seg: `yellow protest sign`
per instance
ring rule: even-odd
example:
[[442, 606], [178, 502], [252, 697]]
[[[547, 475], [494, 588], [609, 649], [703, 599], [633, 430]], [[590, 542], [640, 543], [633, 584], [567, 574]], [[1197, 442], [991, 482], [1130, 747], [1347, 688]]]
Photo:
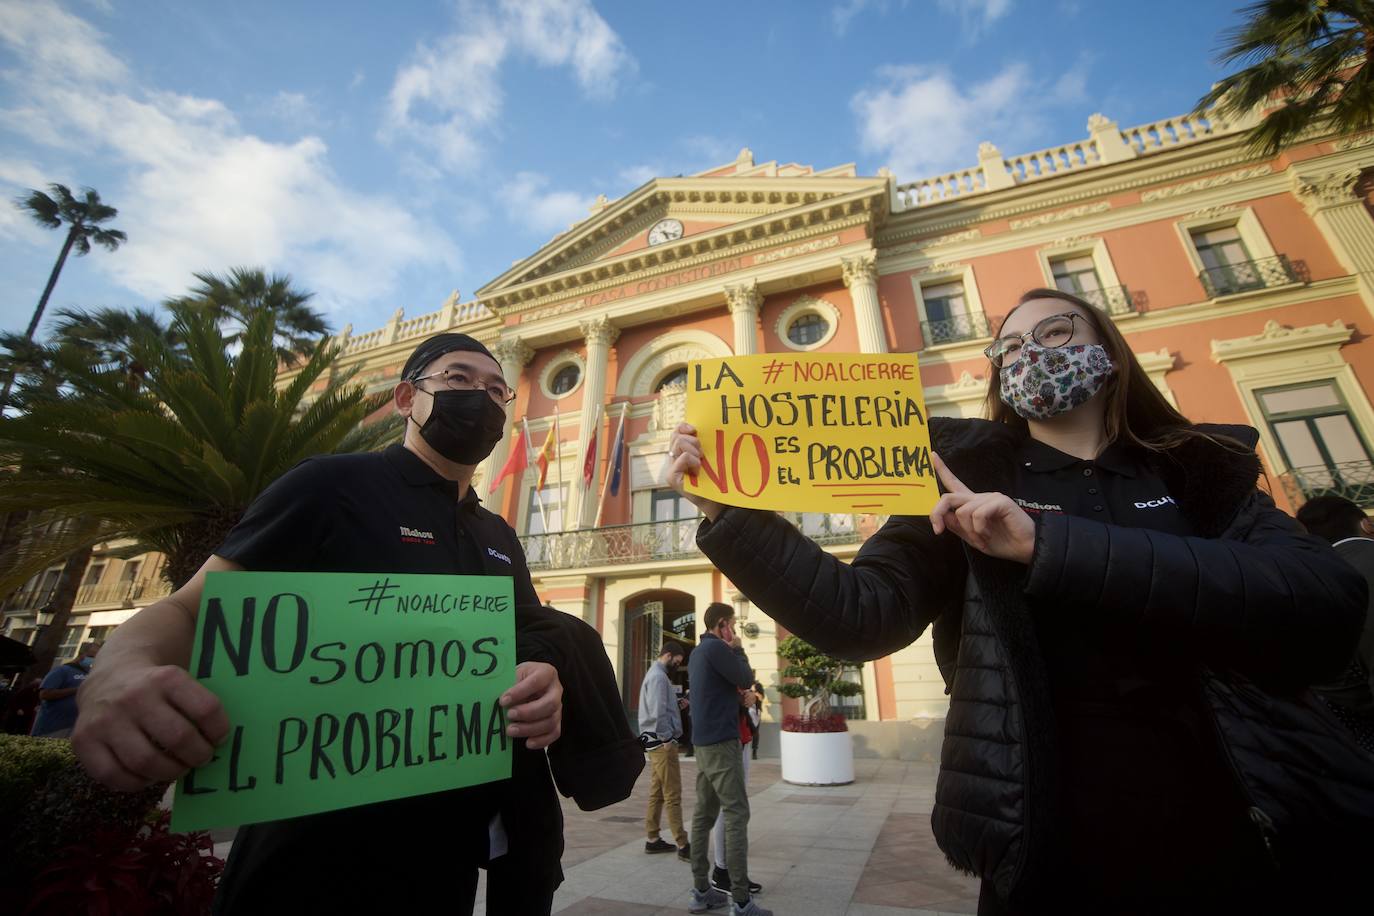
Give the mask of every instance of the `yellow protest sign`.
[[696, 427], [703, 449], [702, 473], [687, 481], [687, 490], [728, 505], [787, 511], [929, 514], [939, 496], [930, 454], [930, 440], [916, 357], [908, 354], [876, 355], [797, 354], [730, 357], [689, 363], [685, 420]]

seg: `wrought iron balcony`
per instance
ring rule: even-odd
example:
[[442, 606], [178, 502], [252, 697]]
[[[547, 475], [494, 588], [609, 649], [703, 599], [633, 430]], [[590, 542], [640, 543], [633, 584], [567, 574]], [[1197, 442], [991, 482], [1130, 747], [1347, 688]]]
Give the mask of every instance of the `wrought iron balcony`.
[[981, 311], [934, 321], [925, 321], [921, 323], [923, 341], [926, 347], [959, 342], [976, 340], [989, 337], [990, 333], [987, 317]]
[[1111, 316], [1123, 316], [1136, 314], [1138, 310], [1135, 297], [1125, 286], [1116, 286], [1078, 292], [1074, 294]]
[[[568, 569], [701, 558], [694, 538], [702, 518], [693, 517], [682, 519], [528, 535], [520, 538], [531, 570]], [[861, 516], [846, 514], [804, 513], [783, 513], [785, 517], [819, 544], [860, 543], [876, 525], [872, 523], [861, 523]]]
[[1335, 495], [1343, 497], [1363, 507], [1374, 506], [1374, 463], [1362, 461], [1294, 468], [1278, 476], [1293, 506], [1298, 506], [1310, 499], [1325, 495]]
[[34, 588], [18, 590], [7, 598], [0, 609], [7, 613], [11, 612], [40, 609], [50, 604], [55, 592], [55, 588], [42, 589]]
[[1286, 256], [1281, 255], [1276, 257], [1222, 265], [1201, 271], [1198, 276], [1208, 297], [1212, 298], [1248, 291], [1283, 286], [1304, 281], [1302, 274]]
[[107, 585], [88, 585], [79, 587], [74, 606], [78, 608], [97, 606], [133, 607], [140, 599], [148, 600], [165, 596], [171, 593], [170, 585], [164, 580], [160, 578], [155, 581], [120, 582]]

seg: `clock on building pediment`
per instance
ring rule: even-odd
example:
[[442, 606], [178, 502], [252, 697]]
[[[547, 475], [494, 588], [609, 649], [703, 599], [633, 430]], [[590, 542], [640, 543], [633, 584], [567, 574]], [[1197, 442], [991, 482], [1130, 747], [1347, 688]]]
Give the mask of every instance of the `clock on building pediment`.
[[659, 221], [650, 228], [647, 237], [648, 244], [652, 246], [682, 238], [684, 230], [681, 222], [677, 219], [667, 218]]

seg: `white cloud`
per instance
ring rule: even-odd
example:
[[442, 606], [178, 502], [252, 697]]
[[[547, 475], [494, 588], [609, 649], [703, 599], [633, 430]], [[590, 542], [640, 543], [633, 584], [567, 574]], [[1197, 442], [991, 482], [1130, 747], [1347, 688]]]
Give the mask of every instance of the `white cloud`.
[[100, 33], [86, 22], [62, 10], [51, 3], [38, 0], [5, 0], [0, 6], [0, 41], [11, 49], [29, 69], [54, 75], [58, 78], [98, 84], [118, 83], [127, 77], [126, 65], [103, 47]]
[[586, 0], [502, 0], [502, 10], [509, 22], [508, 29], [516, 45], [545, 66], [572, 66], [582, 90], [593, 97], [606, 98], [614, 95], [620, 73], [633, 69], [633, 61], [617, 35]]
[[[457, 265], [458, 251], [442, 230], [426, 223], [393, 199], [352, 191], [331, 171], [326, 143], [313, 136], [290, 143], [272, 143], [247, 132], [222, 102], [139, 86], [94, 30], [50, 2], [0, 0], [0, 46], [15, 51], [23, 64], [3, 75], [25, 106], [0, 113], [0, 123], [34, 143], [83, 155], [129, 176], [122, 187], [101, 188], [105, 199], [121, 210], [116, 224], [130, 239], [117, 254], [96, 263], [129, 289], [154, 298], [184, 291], [193, 271], [245, 264], [291, 273], [301, 286], [314, 290], [322, 307], [367, 303], [387, 296], [401, 272], [422, 263]], [[101, 61], [101, 65], [54, 69], [54, 61]], [[286, 94], [278, 98], [288, 107], [296, 102]]]
[[[0, 204], [0, 238], [18, 241], [37, 246], [53, 238], [61, 238], [49, 230], [40, 226], [24, 211], [9, 203], [25, 195], [28, 189], [44, 190], [52, 182], [65, 183], [64, 176], [44, 174], [34, 163], [16, 158], [0, 157], [0, 194], [4, 199]], [[51, 242], [55, 249], [61, 242]]]
[[887, 68], [879, 72], [880, 85], [858, 92], [850, 101], [858, 121], [862, 149], [882, 157], [902, 182], [977, 164], [977, 144], [989, 139], [1009, 155], [1025, 151], [1040, 131], [1045, 112], [1055, 107], [1083, 101], [1085, 62], [1051, 81], [1035, 78], [1026, 64], [1011, 63], [985, 82], [971, 84], [956, 82], [948, 71], [925, 67]]
[[33, 163], [26, 160], [0, 156], [0, 183], [18, 189], [43, 189], [55, 180], [61, 183], [61, 179], [48, 177]]
[[1014, 0], [937, 0], [939, 8], [946, 13], [959, 15], [965, 36], [974, 40], [987, 28], [1010, 12]]
[[544, 66], [571, 68], [583, 93], [594, 98], [609, 98], [616, 92], [621, 76], [634, 71], [635, 63], [619, 38], [587, 0], [502, 0], [495, 6], [463, 4], [460, 29], [417, 47], [410, 61], [399, 69], [394, 79], [380, 136], [389, 142], [403, 139], [429, 147], [441, 167], [449, 171], [469, 171], [477, 165], [486, 133], [494, 129], [505, 99], [499, 78], [502, 67], [512, 58], [524, 57]]
[[508, 218], [535, 233], [559, 233], [567, 231], [573, 223], [586, 219], [590, 214], [590, 208], [595, 199], [595, 195], [580, 195], [574, 192], [547, 190], [548, 177], [534, 172], [520, 172], [502, 188], [502, 199], [508, 203]]

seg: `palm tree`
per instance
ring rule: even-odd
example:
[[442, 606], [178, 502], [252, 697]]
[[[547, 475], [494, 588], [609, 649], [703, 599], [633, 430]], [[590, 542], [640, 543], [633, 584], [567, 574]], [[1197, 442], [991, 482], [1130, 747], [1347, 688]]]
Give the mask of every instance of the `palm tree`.
[[103, 203], [98, 192], [88, 187], [82, 189], [82, 199], [77, 199], [65, 185], [54, 183], [49, 185], [52, 196], [31, 188], [25, 196], [18, 199], [16, 205], [44, 227], [55, 229], [68, 225], [67, 237], [25, 334], [26, 339], [32, 340], [67, 257], [74, 250], [79, 257], [90, 253], [92, 241], [111, 251], [116, 250], [127, 238], [123, 231], [103, 228], [99, 225], [119, 215], [117, 209]]
[[260, 268], [234, 267], [223, 277], [210, 272], [193, 274], [200, 283], [189, 294], [169, 301], [168, 306], [185, 306], [206, 310], [236, 329], [227, 339], [235, 345], [253, 317], [263, 310], [271, 311], [276, 317], [276, 337], [280, 357], [289, 365], [312, 347], [315, 340], [329, 333], [329, 328], [322, 314], [308, 306], [312, 294], [293, 289], [290, 276], [264, 273]]
[[[175, 587], [183, 584], [241, 516], [256, 495], [297, 462], [310, 455], [375, 446], [385, 430], [356, 431], [361, 421], [384, 405], [389, 394], [368, 395], [345, 373], [329, 380], [324, 391], [310, 400], [311, 387], [327, 374], [340, 352], [328, 339], [316, 342], [289, 383], [279, 389], [276, 316], [266, 309], [252, 318], [232, 342], [212, 313], [191, 305], [174, 306], [170, 331], [181, 345], [173, 346], [145, 327], [132, 333], [124, 359], [93, 363], [87, 350], [70, 342], [49, 347], [43, 360], [62, 385], [26, 385], [24, 413], [0, 419], [0, 468], [18, 469], [0, 477], [0, 511], [27, 514], [28, 533], [46, 527], [46, 536], [23, 536], [0, 570], [0, 594], [10, 591], [41, 570], [69, 559], [50, 607], [54, 617], [34, 653], [49, 662], [66, 627], [90, 547], [113, 539], [132, 539], [140, 550], [160, 550], [167, 558], [164, 574]], [[145, 370], [135, 380], [126, 367], [135, 363]]]
[[1374, 55], [1374, 3], [1369, 0], [1261, 0], [1241, 10], [1248, 21], [1224, 34], [1226, 44], [1219, 61], [1222, 65], [1249, 64], [1244, 69], [1218, 82], [1198, 103], [1194, 113], [1202, 113], [1213, 106], [1221, 114], [1238, 119], [1263, 106], [1277, 104], [1249, 134], [1253, 151], [1271, 156], [1311, 126], [1327, 118], [1331, 129], [1342, 134], [1374, 128], [1374, 74], [1369, 66]]

